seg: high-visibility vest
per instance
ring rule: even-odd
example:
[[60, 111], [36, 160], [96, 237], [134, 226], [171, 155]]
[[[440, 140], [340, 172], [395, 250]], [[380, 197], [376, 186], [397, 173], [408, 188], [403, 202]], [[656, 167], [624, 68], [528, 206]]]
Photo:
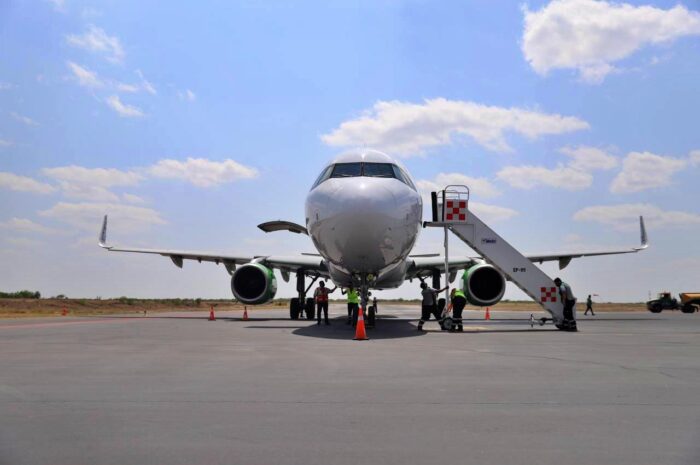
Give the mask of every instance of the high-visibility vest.
[[463, 291], [459, 289], [456, 289], [454, 295], [454, 297], [461, 297], [465, 299], [466, 301], [466, 297]]
[[355, 290], [348, 289], [347, 293], [347, 297], [348, 303], [358, 304], [359, 302], [359, 297], [357, 291]]
[[325, 287], [323, 288], [318, 287], [315, 292], [316, 302], [328, 302], [329, 289]]

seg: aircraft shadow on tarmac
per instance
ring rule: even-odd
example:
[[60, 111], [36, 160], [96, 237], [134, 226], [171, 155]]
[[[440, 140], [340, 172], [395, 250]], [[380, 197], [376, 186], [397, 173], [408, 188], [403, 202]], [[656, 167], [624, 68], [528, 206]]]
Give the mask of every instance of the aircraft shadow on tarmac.
[[[307, 321], [296, 326], [284, 326], [281, 328], [286, 328], [293, 329], [292, 334], [309, 337], [328, 339], [349, 340], [353, 338], [355, 333], [355, 328], [347, 324], [347, 319], [344, 317], [330, 319], [330, 325], [325, 325], [323, 322], [319, 325], [311, 321]], [[370, 339], [393, 339], [422, 336], [427, 333], [416, 331], [416, 326], [411, 323], [416, 320], [401, 319], [397, 319], [393, 317], [382, 316], [377, 318], [377, 325], [373, 328], [367, 328], [367, 334]], [[277, 325], [271, 326], [250, 325], [246, 327], [252, 329], [278, 329], [282, 327]]]

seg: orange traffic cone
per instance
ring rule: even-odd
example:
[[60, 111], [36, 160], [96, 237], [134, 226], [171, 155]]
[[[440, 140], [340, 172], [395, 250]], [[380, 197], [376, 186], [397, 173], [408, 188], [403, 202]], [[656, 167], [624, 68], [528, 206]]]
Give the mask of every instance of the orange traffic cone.
[[244, 307], [243, 321], [248, 321], [249, 318], [248, 315], [247, 311], [247, 307]]
[[358, 316], [356, 328], [356, 332], [354, 340], [369, 340], [366, 333], [364, 320], [363, 313], [363, 308], [360, 307], [358, 310]]
[[489, 307], [487, 307], [485, 315], [485, 320], [489, 320], [491, 319], [490, 314]]
[[213, 306], [211, 306], [210, 309], [209, 321], [214, 321], [216, 320], [214, 312]]
[[62, 310], [62, 311], [61, 315], [63, 316], [67, 316], [67, 311], [65, 305]]

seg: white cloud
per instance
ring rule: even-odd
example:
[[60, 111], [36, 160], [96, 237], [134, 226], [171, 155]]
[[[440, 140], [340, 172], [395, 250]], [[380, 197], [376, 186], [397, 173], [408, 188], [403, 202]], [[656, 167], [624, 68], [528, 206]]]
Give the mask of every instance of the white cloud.
[[135, 204], [145, 204], [146, 202], [142, 197], [132, 194], [128, 193], [124, 193], [121, 197], [124, 202]]
[[120, 99], [117, 95], [113, 95], [108, 97], [106, 101], [109, 106], [122, 117], [131, 117], [133, 118], [144, 117], [145, 115], [142, 110], [137, 107], [127, 104], [122, 103]]
[[700, 150], [695, 150], [690, 152], [689, 156], [689, 160], [692, 166], [700, 166]]
[[585, 189], [591, 185], [593, 180], [592, 171], [601, 170], [608, 170], [614, 168], [618, 163], [617, 159], [598, 148], [585, 146], [576, 147], [562, 147], [559, 152], [569, 157], [570, 161], [566, 164], [559, 163], [555, 168], [548, 168], [541, 166], [508, 166], [501, 169], [497, 174], [497, 178], [516, 188], [525, 189], [530, 189], [540, 186], [548, 186], [573, 191]]
[[88, 168], [72, 165], [63, 167], [49, 168], [42, 169], [42, 174], [55, 180], [86, 185], [94, 185], [103, 187], [126, 186], [132, 186], [137, 184], [143, 180], [143, 176], [133, 171], [124, 171], [112, 168], [108, 169], [102, 168]]
[[142, 72], [138, 70], [134, 73], [139, 77], [140, 82], [133, 84], [100, 78], [97, 73], [90, 70], [73, 62], [69, 61], [66, 63], [71, 70], [74, 78], [81, 86], [94, 89], [101, 88], [110, 88], [118, 92], [135, 93], [143, 91], [153, 95], [157, 93], [155, 88], [149, 81], [145, 79]]
[[139, 92], [140, 88], [138, 85], [118, 82], [116, 84], [115, 82], [116, 88], [116, 90], [120, 92], [133, 93]]
[[545, 135], [565, 133], [589, 128], [588, 123], [575, 117], [570, 117], [517, 108], [506, 108], [482, 105], [472, 102], [447, 100], [442, 97], [417, 104], [395, 101], [380, 101], [358, 118], [344, 122], [332, 132], [320, 137], [326, 144], [334, 146], [350, 146], [367, 145], [405, 156], [420, 154], [427, 148], [451, 144], [455, 136], [467, 136], [488, 150], [505, 152], [511, 150], [505, 139], [506, 132], [514, 132], [530, 139]]
[[12, 141], [4, 139], [0, 139], [0, 147], [9, 147], [13, 145], [14, 145]]
[[0, 188], [3, 188], [20, 192], [26, 192], [43, 194], [47, 194], [56, 190], [53, 186], [39, 182], [29, 177], [21, 176], [6, 172], [0, 172]]
[[542, 185], [552, 187], [573, 191], [585, 189], [591, 185], [593, 177], [590, 173], [559, 164], [556, 168], [551, 169], [539, 166], [506, 166], [497, 173], [497, 178], [516, 188], [525, 189], [531, 189]]
[[104, 30], [93, 25], [89, 25], [87, 31], [80, 35], [70, 35], [66, 36], [66, 40], [70, 45], [90, 51], [100, 53], [104, 55], [108, 61], [118, 63], [123, 61], [125, 54], [119, 39], [115, 36], [110, 36], [106, 34]]
[[5, 237], [4, 239], [6, 243], [10, 244], [14, 247], [36, 247], [44, 244], [40, 241], [23, 237]]
[[140, 88], [149, 93], [153, 95], [155, 95], [157, 92], [154, 86], [147, 80], [145, 78], [143, 74], [140, 70], [136, 70], [135, 72], [140, 79]]
[[679, 211], [666, 211], [652, 204], [620, 204], [607, 206], [592, 206], [584, 208], [576, 212], [573, 217], [575, 221], [585, 221], [601, 223], [619, 230], [633, 230], [639, 227], [638, 216], [644, 216], [645, 224], [651, 228], [657, 228], [700, 224], [700, 214]]
[[424, 193], [428, 194], [433, 191], [438, 191], [443, 189], [448, 185], [466, 185], [470, 190], [472, 196], [488, 198], [499, 196], [501, 193], [487, 178], [477, 178], [471, 177], [458, 173], [440, 173], [432, 180], [421, 180], [417, 181], [417, 187]]
[[187, 158], [185, 162], [177, 160], [167, 159], [161, 160], [156, 164], [149, 168], [148, 171], [153, 177], [164, 178], [179, 179], [184, 180], [198, 187], [210, 187], [238, 179], [253, 178], [257, 176], [257, 170], [251, 167], [248, 167], [230, 159], [228, 159], [218, 162], [200, 158]]
[[77, 80], [78, 84], [84, 87], [93, 88], [100, 88], [104, 86], [104, 82], [98, 77], [96, 73], [89, 70], [73, 62], [68, 61], [67, 64], [71, 70], [75, 79]]
[[615, 177], [610, 187], [611, 192], [616, 193], [628, 193], [637, 192], [652, 188], [662, 187], [670, 184], [672, 179], [673, 174], [682, 169], [686, 164], [685, 160], [657, 155], [649, 152], [631, 152], [624, 158], [622, 171]]
[[522, 40], [522, 50], [527, 61], [538, 74], [545, 75], [552, 69], [577, 69], [582, 80], [591, 83], [599, 83], [610, 73], [615, 71], [614, 63], [629, 56], [646, 45], [671, 42], [683, 36], [700, 34], [700, 14], [678, 5], [668, 10], [647, 6], [634, 6], [629, 4], [589, 0], [554, 0], [537, 11], [524, 10], [524, 30]]
[[38, 123], [32, 119], [26, 116], [18, 114], [14, 112], [11, 112], [11, 116], [16, 120], [20, 122], [29, 126], [39, 126], [39, 123]]
[[65, 11], [65, 0], [47, 0], [48, 3], [52, 4], [52, 5], [56, 11], [63, 12]]
[[127, 232], [143, 231], [154, 225], [161, 225], [166, 223], [157, 211], [149, 208], [111, 203], [74, 203], [60, 202], [49, 209], [39, 212], [40, 216], [59, 220], [77, 228], [89, 231], [98, 231], [103, 217], [107, 213], [110, 217], [111, 225], [120, 231]]
[[107, 189], [118, 186], [133, 186], [144, 180], [143, 176], [133, 171], [124, 171], [116, 169], [94, 168], [87, 168], [79, 166], [67, 166], [54, 168], [43, 168], [42, 174], [58, 182], [63, 194], [70, 198], [83, 199], [95, 202], [119, 202], [119, 196]]
[[0, 91], [9, 90], [13, 88], [14, 86], [10, 83], [4, 82], [0, 82]]
[[196, 100], [196, 94], [192, 91], [189, 89], [187, 89], [183, 91], [178, 91], [178, 95], [181, 100], [185, 100], [191, 102]]
[[468, 209], [474, 211], [483, 222], [490, 223], [504, 221], [518, 215], [518, 212], [509, 208], [470, 201]]
[[59, 231], [45, 226], [28, 219], [22, 218], [12, 218], [9, 220], [4, 222], [0, 222], [0, 229], [13, 231], [21, 233], [54, 234], [60, 233]]
[[569, 164], [571, 167], [585, 171], [602, 170], [609, 170], [616, 167], [619, 164], [617, 158], [598, 148], [585, 146], [577, 147], [564, 147], [560, 149], [560, 153], [565, 154], [573, 159]]

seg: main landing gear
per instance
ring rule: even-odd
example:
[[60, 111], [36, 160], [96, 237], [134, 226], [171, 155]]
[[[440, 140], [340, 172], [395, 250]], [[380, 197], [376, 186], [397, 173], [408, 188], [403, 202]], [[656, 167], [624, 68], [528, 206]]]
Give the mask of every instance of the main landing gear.
[[315, 282], [318, 280], [319, 276], [315, 276], [307, 288], [305, 284], [305, 274], [303, 270], [298, 270], [296, 273], [296, 289], [298, 293], [298, 297], [292, 298], [290, 301], [290, 319], [297, 320], [305, 314], [307, 319], [312, 321], [315, 317], [315, 303], [313, 298], [307, 298], [306, 295]]

